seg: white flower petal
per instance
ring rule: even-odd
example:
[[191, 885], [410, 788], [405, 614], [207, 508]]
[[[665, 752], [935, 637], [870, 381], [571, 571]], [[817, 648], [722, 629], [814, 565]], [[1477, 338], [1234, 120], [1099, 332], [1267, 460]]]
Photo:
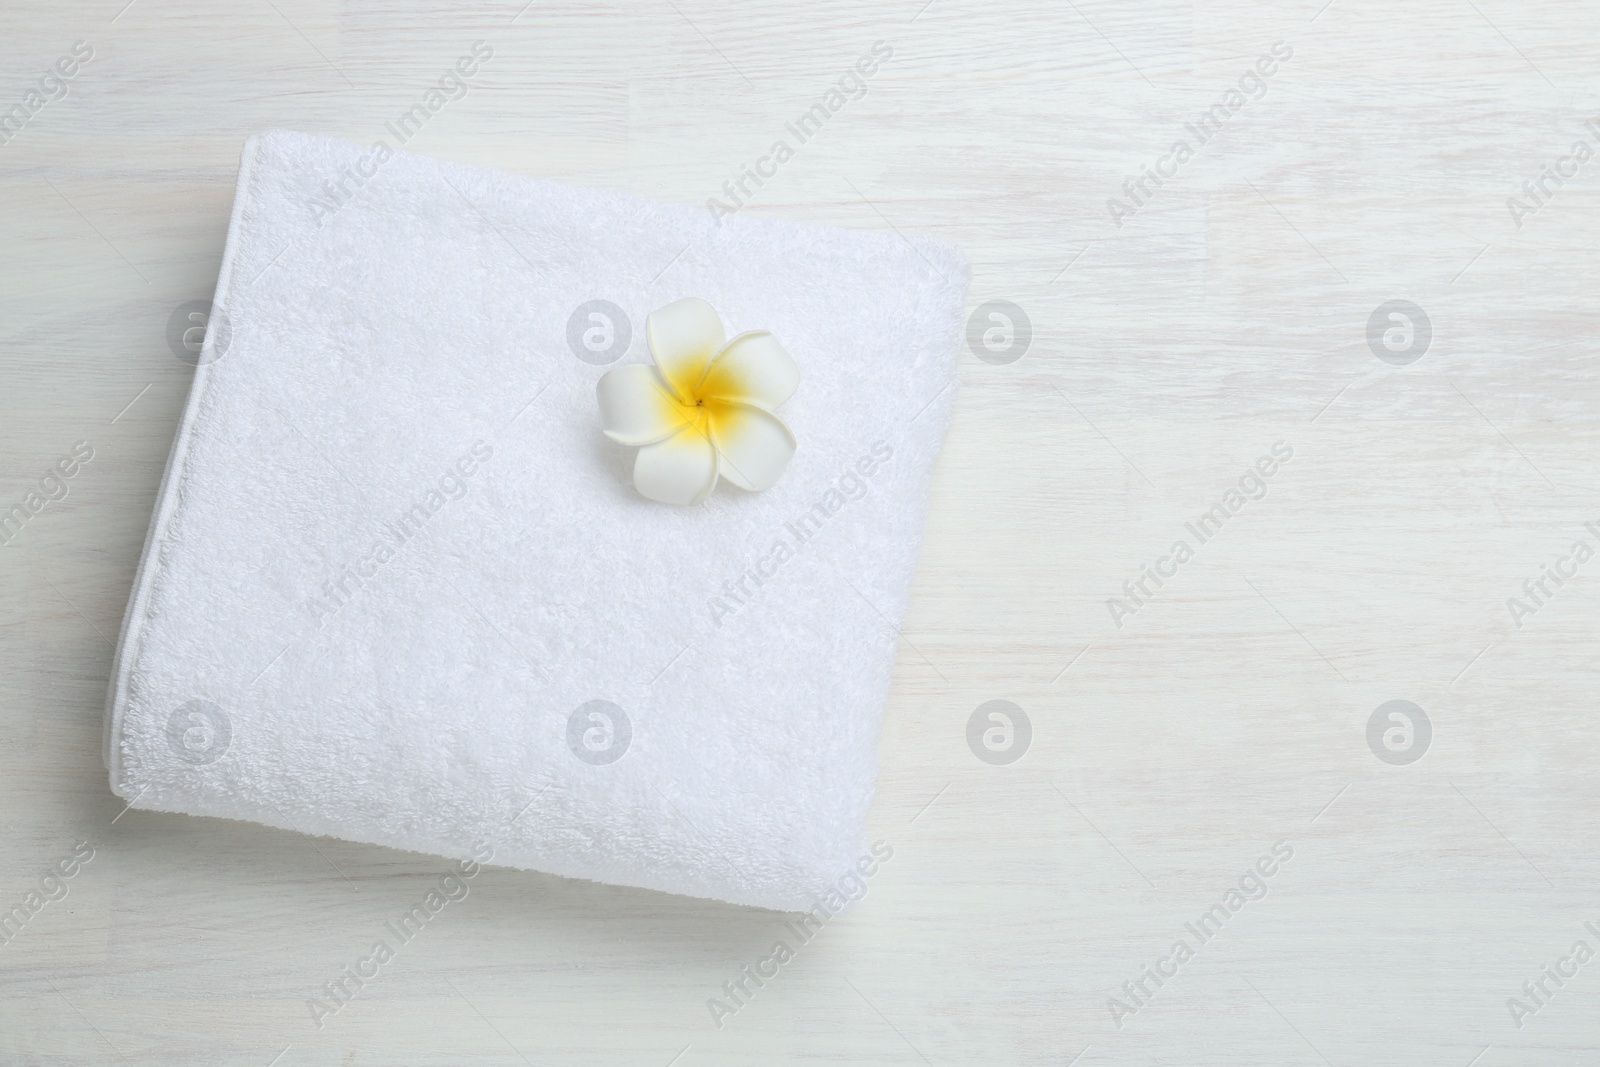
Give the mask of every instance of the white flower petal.
[[770, 412], [754, 406], [736, 403], [719, 403], [709, 422], [717, 453], [720, 475], [745, 490], [758, 491], [769, 488], [779, 479], [796, 449], [795, 439], [783, 422]]
[[607, 437], [626, 445], [647, 445], [669, 437], [689, 421], [666, 383], [654, 367], [644, 364], [629, 364], [609, 370], [599, 380], [596, 387], [602, 426]]
[[648, 344], [657, 366], [682, 401], [693, 403], [695, 389], [699, 385], [712, 358], [722, 347], [725, 336], [723, 325], [715, 309], [706, 301], [697, 297], [686, 297], [647, 315], [646, 329]]
[[707, 437], [692, 426], [664, 440], [640, 448], [635, 460], [634, 473], [635, 486], [642, 495], [658, 502], [680, 505], [696, 504], [704, 500], [715, 487], [718, 475], [716, 453]]
[[768, 331], [753, 331], [736, 336], [713, 359], [699, 390], [700, 395], [750, 403], [772, 410], [791, 397], [800, 381], [800, 371], [794, 360]]

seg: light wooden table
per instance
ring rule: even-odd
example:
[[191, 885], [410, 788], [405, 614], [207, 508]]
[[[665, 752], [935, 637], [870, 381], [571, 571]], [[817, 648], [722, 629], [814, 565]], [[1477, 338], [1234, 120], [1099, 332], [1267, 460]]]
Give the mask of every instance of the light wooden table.
[[[80, 440], [94, 455], [0, 554], [0, 910], [23, 902], [80, 841], [94, 852], [0, 951], [0, 1064], [301, 1065], [326, 1064], [1372, 1064], [1509, 1067], [1600, 1063], [1600, 961], [1576, 962], [1575, 941], [1600, 952], [1595, 699], [1599, 564], [1568, 555], [1575, 540], [1600, 545], [1595, 287], [1600, 96], [1594, 65], [1600, 6], [1539, 0], [971, 3], [486, 2], [454, 4], [11, 0], [0, 14], [0, 109], [19, 102], [81, 40], [94, 55], [0, 147], [0, 509], [21, 501]], [[445, 867], [440, 860], [224, 822], [127, 811], [107, 791], [98, 748], [111, 649], [191, 370], [168, 349], [168, 316], [215, 285], [241, 140], [260, 128], [289, 127], [371, 140], [478, 39], [495, 49], [483, 73], [407, 147], [429, 154], [696, 204], [716, 195], [879, 40], [894, 54], [744, 210], [942, 237], [973, 259], [972, 307], [1003, 300], [1026, 311], [1032, 336], [1009, 364], [980, 344], [963, 356], [956, 422], [938, 466], [928, 536], [885, 723], [872, 831], [896, 850], [858, 911], [828, 928], [719, 1029], [705, 1003], [783, 933], [773, 914], [493, 869], [319, 1031], [305, 1004]], [[1028, 751], [1009, 765], [981, 761], [967, 741], [974, 709], [1003, 698], [1030, 720]], [[1280, 442], [1294, 454], [1203, 543], [1187, 529]], [[1384, 317], [1369, 339], [1369, 317], [1392, 300], [1422, 308], [1431, 336]], [[1147, 593], [1114, 620], [1107, 601], [1143, 578]], [[1578, 573], [1527, 600], [1546, 563]], [[1215, 937], [1188, 929], [1221, 903]]]

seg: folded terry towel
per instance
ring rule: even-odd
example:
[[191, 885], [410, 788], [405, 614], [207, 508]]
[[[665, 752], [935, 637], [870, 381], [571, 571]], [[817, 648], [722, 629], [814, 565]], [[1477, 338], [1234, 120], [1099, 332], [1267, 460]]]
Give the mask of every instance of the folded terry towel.
[[[873, 787], [878, 727], [921, 536], [931, 467], [947, 421], [968, 269], [953, 248], [888, 235], [734, 218], [294, 133], [272, 131], [246, 144], [214, 310], [122, 630], [108, 707], [106, 758], [113, 790], [137, 808], [225, 817], [460, 858], [492, 848], [495, 863], [776, 909], [805, 910], [854, 867]], [[800, 447], [779, 484], [760, 494], [722, 486], [701, 506], [677, 508], [642, 499], [631, 483], [632, 451], [602, 437], [594, 390], [606, 363], [647, 362], [645, 315], [691, 294], [710, 301], [730, 331], [770, 329], [801, 366], [801, 386], [781, 410]]]

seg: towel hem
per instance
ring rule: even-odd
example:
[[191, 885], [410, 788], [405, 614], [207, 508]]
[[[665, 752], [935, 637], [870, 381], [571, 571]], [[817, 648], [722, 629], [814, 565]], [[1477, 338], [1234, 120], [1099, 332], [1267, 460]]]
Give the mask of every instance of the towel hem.
[[[180, 423], [169, 453], [152, 519], [133, 584], [113, 661], [103, 725], [102, 754], [112, 793], [127, 800], [121, 784], [121, 731], [131, 677], [139, 658], [142, 630], [149, 591], [158, 575], [168, 525], [176, 509], [193, 428], [209, 382], [213, 337], [208, 331]], [[220, 304], [225, 309], [230, 306], [234, 260], [241, 238], [243, 218], [260, 136], [251, 136], [244, 145], [219, 278], [213, 296], [212, 317]]]

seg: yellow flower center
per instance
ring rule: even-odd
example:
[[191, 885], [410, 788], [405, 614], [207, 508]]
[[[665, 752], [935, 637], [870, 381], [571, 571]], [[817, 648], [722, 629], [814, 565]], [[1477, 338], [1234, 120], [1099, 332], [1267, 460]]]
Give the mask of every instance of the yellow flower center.
[[728, 418], [734, 405], [714, 397], [696, 396], [691, 403], [684, 403], [673, 400], [678, 416], [686, 426], [707, 436], [711, 433], [713, 425], [719, 421]]
[[713, 364], [706, 372], [696, 387], [683, 389], [689, 396], [689, 400], [681, 400], [669, 390], [663, 391], [661, 399], [674, 414], [684, 429], [695, 431], [709, 439], [714, 425], [720, 422], [728, 423], [738, 417], [738, 404], [723, 397], [742, 395], [746, 390], [746, 384], [739, 375], [726, 367]]

